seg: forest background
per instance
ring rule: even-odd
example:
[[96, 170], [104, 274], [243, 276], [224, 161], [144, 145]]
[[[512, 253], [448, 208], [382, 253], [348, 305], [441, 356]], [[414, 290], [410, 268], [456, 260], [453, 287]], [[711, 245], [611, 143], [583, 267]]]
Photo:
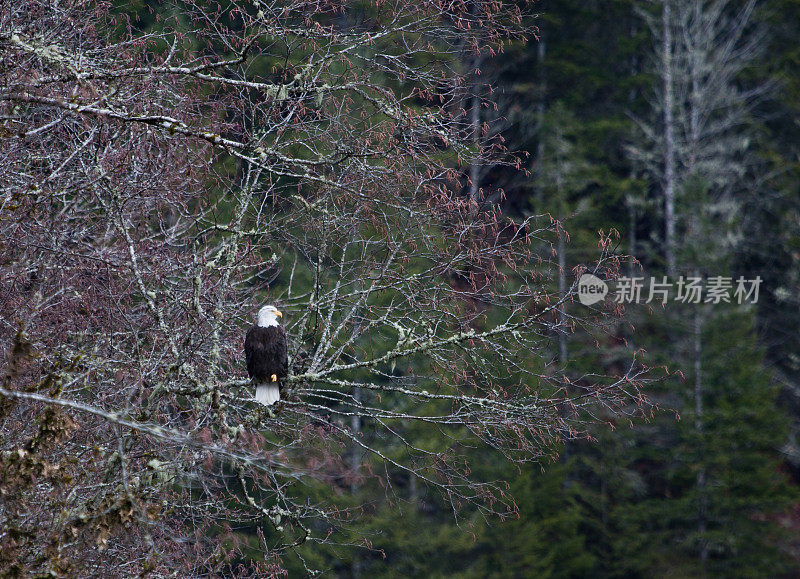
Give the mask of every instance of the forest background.
[[[561, 247], [567, 269], [580, 264], [595, 250], [597, 230], [619, 230], [618, 251], [633, 256], [624, 273], [648, 282], [687, 276], [763, 279], [758, 303], [755, 307], [630, 306], [613, 342], [601, 345], [600, 364], [613, 368], [622, 347], [644, 347], [649, 357], [682, 372], [647, 392], [661, 405], [649, 420], [592, 430], [596, 440], [567, 443], [554, 463], [522, 468], [484, 464], [503, 473], [520, 508], [519, 518], [500, 524], [477, 522], [467, 535], [436, 502], [409, 490], [411, 505], [400, 517], [379, 497], [373, 527], [386, 558], [353, 556], [353, 568], [390, 576], [396, 573], [471, 576], [614, 577], [794, 576], [798, 571], [797, 485], [798, 481], [798, 266], [800, 235], [800, 123], [798, 119], [800, 3], [791, 1], [731, 2], [684, 1], [536, 1], [537, 37], [483, 63], [481, 79], [494, 86], [498, 108], [480, 113], [517, 150], [531, 151], [530, 176], [481, 166], [480, 187], [504, 190], [503, 210], [511, 214], [544, 213], [563, 219], [570, 241]], [[574, 376], [586, 371], [587, 345], [569, 335], [558, 345]], [[666, 88], [671, 92], [671, 117], [666, 117]], [[665, 210], [666, 195], [673, 196], [672, 217]]]
[[[552, 259], [539, 262], [543, 286], [555, 297], [569, 296], [550, 326], [541, 327], [543, 342], [527, 350], [543, 366], [523, 371], [550, 379], [556, 374], [579, 386], [588, 376], [627, 376], [631, 357], [640, 353], [649, 368], [664, 369], [656, 380], [637, 383], [648, 400], [643, 410], [635, 396], [587, 410], [577, 421], [586, 426], [579, 434], [569, 421], [568, 397], [552, 418], [553, 431], [525, 450], [534, 460], [515, 463], [493, 449], [492, 430], [476, 431], [486, 445], [461, 445], [459, 452], [477, 481], [507, 481], [502, 510], [472, 506], [447, 494], [462, 488], [460, 478], [439, 486], [426, 478], [426, 470], [400, 467], [406, 444], [413, 463], [426, 454], [446, 456], [452, 440], [441, 431], [404, 423], [396, 441], [381, 432], [386, 422], [412, 412], [401, 399], [385, 399], [392, 416], [356, 385], [350, 405], [364, 412], [341, 412], [335, 398], [315, 402], [313, 425], [327, 420], [335, 430], [348, 430], [338, 454], [341, 461], [294, 496], [292, 507], [264, 512], [271, 529], [256, 520], [215, 519], [213, 527], [226, 529], [229, 553], [203, 560], [210, 567], [245, 575], [251, 567], [268, 563], [270, 572], [307, 573], [313, 569], [340, 576], [655, 577], [796, 576], [800, 573], [800, 0], [542, 0], [521, 8], [521, 35], [509, 34], [500, 50], [459, 52], [458, 47], [444, 56], [465, 82], [448, 107], [465, 111], [461, 128], [473, 153], [501, 144], [516, 160], [481, 154], [449, 156], [446, 144], [393, 135], [434, 164], [454, 170], [450, 192], [498, 218], [526, 224], [532, 218], [544, 223], [536, 242]], [[581, 319], [592, 311], [577, 300], [575, 281], [588, 265], [619, 256], [617, 276], [643, 278], [645, 295], [651, 278], [761, 278], [757, 303], [624, 303], [624, 308], [602, 316], [602, 332], [583, 327]], [[255, 298], [234, 305], [252, 309], [261, 300], [290, 301], [320, 283], [313, 259], [283, 262], [285, 255], [263, 255], [274, 267], [242, 281]], [[184, 25], [181, 3], [115, 1], [106, 7], [120, 27], [138, 35], [161, 34]], [[331, 11], [339, 30], [367, 30], [381, 18], [382, 3], [347, 3], [347, 10]], [[8, 401], [30, 331], [24, 339], [18, 324], [4, 326], [4, 348], [8, 353], [3, 389]], [[402, 379], [432, 371], [428, 360], [388, 357], [380, 378], [410, 388]], [[153, 480], [170, 476], [150, 454], [139, 455], [122, 441], [115, 459], [124, 474], [127, 452]], [[260, 61], [248, 71], [254, 78], [276, 78], [278, 68], [293, 63], [301, 76], [304, 52]], [[253, 187], [245, 153], [215, 160], [216, 175], [235, 174], [242, 187]], [[280, 518], [322, 540], [282, 542], [279, 558], [263, 547], [285, 532]], [[7, 484], [25, 484], [48, 475], [41, 463], [27, 465], [38, 473], [23, 483], [7, 474], [23, 472], [11, 459], [12, 437], [2, 449]], [[389, 352], [421, 340], [394, 331], [372, 337], [372, 347]], [[25, 548], [25, 529], [3, 536], [6, 565]], [[485, 299], [470, 323], [499, 315], [512, 301]], [[191, 37], [188, 50], [234, 59], [236, 47], [227, 50]], [[373, 78], [397, 95], [425, 79], [408, 72], [408, 88], [400, 77]], [[251, 506], [255, 475], [239, 470], [240, 489], [229, 491]], [[337, 517], [328, 512], [315, 523], [300, 523], [331, 495], [337, 498]], [[114, 533], [115, 523], [97, 519], [100, 531], [88, 543], [101, 548]], [[289, 174], [271, 188], [301, 192], [297, 184], [311, 173]], [[142, 421], [135, 429], [149, 436], [172, 436], [168, 431], [146, 430], [158, 414], [140, 415]], [[162, 324], [156, 295], [133, 288]], [[319, 223], [326, 224], [325, 206], [304, 201], [299, 213], [319, 211]], [[201, 180], [210, 197], [225, 198], [225, 187]], [[458, 274], [473, 282], [491, 274], [478, 267]], [[18, 558], [33, 569], [58, 556]], [[287, 107], [291, 92], [272, 94], [273, 107]], [[0, 513], [11, 520], [25, 509], [9, 502]], [[27, 40], [2, 28], [4, 47]], [[130, 425], [92, 411], [118, 431]], [[58, 371], [77, 373], [76, 362], [60, 360]], [[496, 371], [480, 362], [470, 380]], [[405, 226], [389, 217], [385, 225], [393, 236]], [[295, 360], [314, 358], [314, 351], [296, 347]], [[425, 52], [414, 52], [419, 70], [427, 69]], [[217, 388], [209, 395], [214, 412], [220, 412]], [[219, 476], [236, 478], [230, 465], [219, 467]], [[99, 202], [110, 215], [118, 197]], [[52, 402], [62, 391], [24, 403]], [[4, 119], [14, 124], [20, 109], [9, 109]], [[327, 83], [310, 99], [327, 100]], [[345, 390], [361, 382], [339, 382], [328, 385]], [[418, 275], [421, 267], [413, 258], [406, 271]], [[447, 283], [469, 294], [460, 277]], [[237, 343], [221, 355], [236, 360]], [[159, 567], [142, 554], [142, 569]], [[411, 102], [424, 120], [425, 104]], [[313, 178], [328, 187], [323, 169]], [[75, 424], [47, 427], [73, 432]], [[4, 56], [4, 75], [14, 68]], [[35, 453], [37, 443], [27, 443], [26, 453]], [[309, 172], [317, 169], [312, 160], [304, 162]], [[421, 229], [444, 226], [427, 221]]]

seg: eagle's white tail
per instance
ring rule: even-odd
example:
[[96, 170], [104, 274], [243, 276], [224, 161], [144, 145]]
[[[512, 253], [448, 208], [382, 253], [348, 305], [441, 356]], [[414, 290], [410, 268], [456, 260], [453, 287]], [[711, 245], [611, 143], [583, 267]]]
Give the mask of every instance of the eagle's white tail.
[[269, 406], [280, 400], [280, 393], [278, 385], [273, 383], [274, 384], [263, 384], [257, 386], [255, 395], [256, 401], [264, 405]]

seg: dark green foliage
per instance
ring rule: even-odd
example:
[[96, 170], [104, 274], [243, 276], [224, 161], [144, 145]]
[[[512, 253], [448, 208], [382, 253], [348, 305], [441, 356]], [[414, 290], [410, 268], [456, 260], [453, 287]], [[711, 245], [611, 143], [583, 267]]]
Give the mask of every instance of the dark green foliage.
[[593, 507], [585, 489], [569, 480], [574, 464], [546, 465], [545, 472], [534, 466], [522, 470], [516, 477], [511, 487], [520, 507], [519, 516], [499, 525], [495, 524], [486, 529], [482, 549], [486, 554], [478, 576], [501, 577], [587, 577], [596, 572], [599, 564], [598, 556], [590, 547]]
[[[643, 432], [650, 434], [650, 440], [639, 438], [635, 451], [626, 457], [631, 467], [644, 475], [644, 494], [618, 505], [613, 512], [615, 560], [624, 563], [620, 568], [634, 574], [700, 576], [703, 572], [698, 557], [699, 541], [707, 541], [709, 552], [706, 571], [718, 577], [743, 572], [747, 576], [770, 576], [787, 565], [786, 554], [781, 551], [781, 533], [774, 520], [798, 494], [791, 488], [776, 451], [787, 435], [788, 418], [776, 409], [777, 390], [763, 364], [763, 353], [757, 344], [752, 325], [753, 313], [722, 306], [707, 313], [709, 317], [703, 331], [703, 414], [699, 418], [694, 411], [692, 374], [673, 385], [685, 408], [679, 421], [668, 421], [665, 416]], [[698, 535], [698, 511], [701, 507], [706, 511], [707, 532]], [[697, 476], [701, 470], [706, 484], [698, 489]], [[684, 334], [677, 339], [691, 340], [691, 336]]]

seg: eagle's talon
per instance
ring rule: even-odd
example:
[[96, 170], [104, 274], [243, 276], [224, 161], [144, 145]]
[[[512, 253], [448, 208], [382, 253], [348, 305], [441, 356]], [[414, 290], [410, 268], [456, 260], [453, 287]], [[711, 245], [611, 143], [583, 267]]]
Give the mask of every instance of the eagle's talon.
[[276, 374], [272, 374], [271, 377], [271, 382], [277, 382], [277, 376]]

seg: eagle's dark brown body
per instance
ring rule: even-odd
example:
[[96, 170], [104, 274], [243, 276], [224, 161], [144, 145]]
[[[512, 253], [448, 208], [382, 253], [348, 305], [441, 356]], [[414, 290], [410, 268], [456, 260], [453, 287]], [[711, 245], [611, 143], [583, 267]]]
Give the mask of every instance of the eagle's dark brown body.
[[248, 332], [244, 340], [244, 352], [247, 359], [247, 372], [256, 384], [256, 401], [267, 406], [274, 404], [281, 398], [281, 390], [283, 386], [283, 379], [289, 374], [289, 366], [287, 356], [286, 330], [281, 326], [276, 324], [265, 326], [254, 325]]
[[246, 333], [245, 345], [246, 365], [249, 376], [256, 382], [271, 382], [272, 375], [277, 376], [279, 382], [288, 375], [287, 340], [285, 329], [279, 325], [263, 327], [255, 325]]

